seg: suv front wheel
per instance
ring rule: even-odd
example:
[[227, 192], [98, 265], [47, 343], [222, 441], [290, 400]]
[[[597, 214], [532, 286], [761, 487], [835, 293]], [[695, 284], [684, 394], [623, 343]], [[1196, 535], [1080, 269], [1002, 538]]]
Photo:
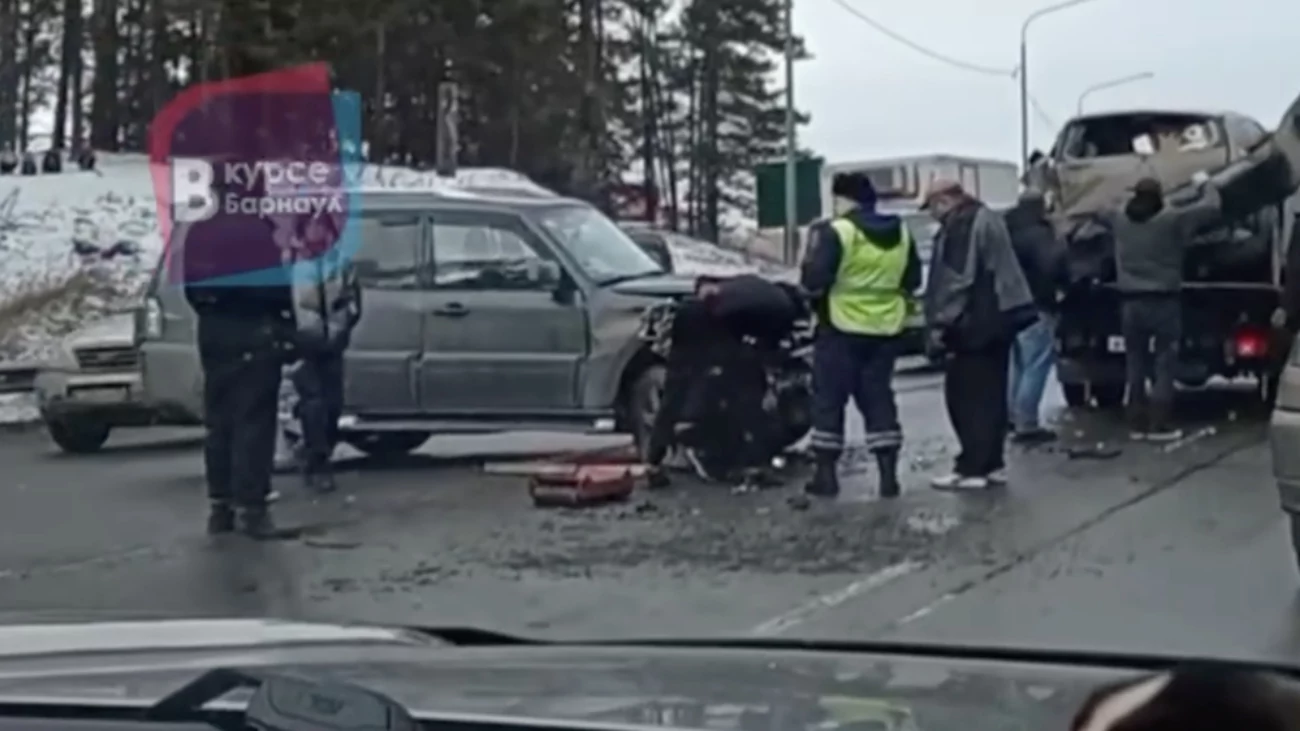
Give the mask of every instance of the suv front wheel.
[[106, 422], [90, 419], [64, 419], [62, 420], [47, 420], [46, 427], [53, 441], [65, 452], [79, 454], [96, 452], [105, 444], [112, 429]]
[[431, 433], [415, 431], [400, 431], [384, 432], [373, 432], [347, 434], [342, 437], [346, 443], [371, 457], [393, 457], [407, 454], [419, 448], [429, 439]]
[[666, 368], [659, 363], [648, 367], [636, 378], [628, 392], [625, 410], [638, 453], [644, 459], [648, 452], [649, 441], [655, 418], [661, 405], [666, 372]]

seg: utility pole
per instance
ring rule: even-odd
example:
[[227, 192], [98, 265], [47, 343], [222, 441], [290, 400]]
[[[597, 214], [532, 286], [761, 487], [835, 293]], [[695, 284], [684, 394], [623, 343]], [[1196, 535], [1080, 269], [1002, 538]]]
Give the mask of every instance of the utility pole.
[[798, 230], [796, 197], [797, 193], [796, 178], [796, 119], [794, 101], [794, 61], [795, 49], [793, 29], [793, 0], [784, 0], [785, 109], [785, 124], [787, 156], [785, 163], [785, 210], [784, 257], [787, 264], [794, 264], [798, 255]]

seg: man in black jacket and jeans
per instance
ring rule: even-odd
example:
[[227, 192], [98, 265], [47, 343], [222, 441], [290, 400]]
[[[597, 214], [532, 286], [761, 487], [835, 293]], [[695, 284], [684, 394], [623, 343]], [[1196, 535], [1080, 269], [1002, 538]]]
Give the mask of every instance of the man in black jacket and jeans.
[[[197, 316], [197, 343], [204, 380], [203, 404], [206, 433], [204, 452], [205, 473], [210, 504], [208, 532], [215, 535], [238, 531], [262, 540], [288, 536], [276, 528], [268, 509], [282, 366], [291, 357], [294, 334], [292, 291], [286, 271], [279, 282], [274, 275], [240, 284], [238, 276], [252, 272], [275, 272], [282, 264], [271, 221], [257, 214], [218, 211], [213, 217], [190, 226], [181, 243], [184, 294]], [[213, 181], [221, 200], [228, 186], [222, 181]]]
[[1045, 201], [1041, 194], [1033, 191], [1023, 194], [1016, 206], [1004, 215], [1012, 246], [1038, 310], [1038, 320], [1018, 334], [1012, 343], [1008, 401], [1013, 441], [1024, 444], [1037, 444], [1055, 439], [1056, 434], [1040, 425], [1040, 410], [1043, 393], [1055, 361], [1055, 332], [1060, 284], [1064, 278], [1065, 255], [1064, 246], [1047, 216]]

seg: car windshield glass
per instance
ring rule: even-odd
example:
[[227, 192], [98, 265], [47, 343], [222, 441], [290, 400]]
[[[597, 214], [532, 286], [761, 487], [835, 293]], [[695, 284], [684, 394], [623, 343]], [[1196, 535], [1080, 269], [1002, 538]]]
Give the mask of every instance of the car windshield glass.
[[567, 205], [544, 209], [537, 217], [542, 226], [591, 278], [600, 283], [610, 282], [661, 273], [663, 268], [620, 228], [596, 209], [586, 205]]

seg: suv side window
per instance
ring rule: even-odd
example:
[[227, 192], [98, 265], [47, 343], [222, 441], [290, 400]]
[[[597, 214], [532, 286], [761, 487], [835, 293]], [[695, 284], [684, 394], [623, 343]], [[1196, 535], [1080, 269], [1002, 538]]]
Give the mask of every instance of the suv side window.
[[360, 244], [353, 261], [359, 282], [363, 287], [372, 289], [403, 290], [417, 289], [419, 285], [421, 224], [419, 216], [410, 214], [363, 215], [354, 225], [354, 234], [359, 237]]
[[428, 287], [437, 290], [505, 290], [522, 291], [551, 289], [536, 276], [538, 263], [551, 258], [535, 234], [516, 215], [482, 212], [448, 212], [433, 214], [432, 227], [433, 275]]

